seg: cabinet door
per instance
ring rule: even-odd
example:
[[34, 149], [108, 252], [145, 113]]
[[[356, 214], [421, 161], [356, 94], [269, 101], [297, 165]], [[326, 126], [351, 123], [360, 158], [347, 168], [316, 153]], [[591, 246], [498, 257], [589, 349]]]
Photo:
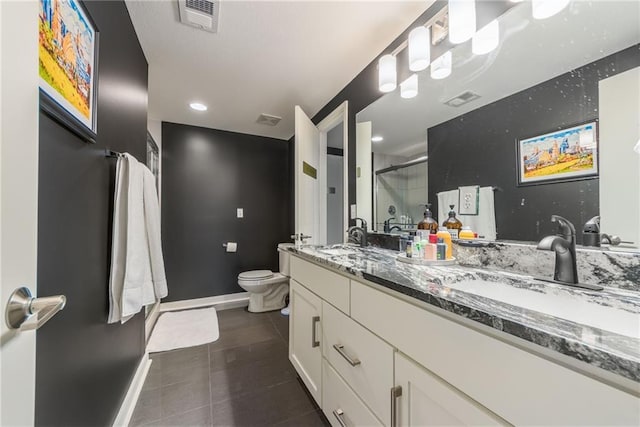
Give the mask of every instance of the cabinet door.
[[401, 386], [401, 394], [394, 402], [397, 408], [397, 417], [395, 425], [406, 426], [437, 426], [508, 425], [505, 422], [453, 387], [400, 353], [395, 354], [395, 365], [396, 385]]
[[321, 406], [321, 370], [322, 359], [320, 339], [322, 335], [320, 320], [321, 306], [321, 299], [294, 280], [290, 280], [290, 320], [289, 359], [317, 403]]

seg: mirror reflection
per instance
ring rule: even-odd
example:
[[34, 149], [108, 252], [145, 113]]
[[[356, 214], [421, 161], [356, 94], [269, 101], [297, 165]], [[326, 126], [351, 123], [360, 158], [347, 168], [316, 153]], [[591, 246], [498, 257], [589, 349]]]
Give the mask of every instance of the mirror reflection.
[[[550, 221], [551, 215], [560, 215], [575, 224], [579, 243], [598, 244], [612, 238], [619, 248], [637, 248], [640, 241], [640, 153], [633, 150], [640, 138], [640, 3], [624, 1], [573, 1], [565, 9], [545, 19], [533, 18], [530, 2], [514, 3], [497, 18], [498, 42], [494, 49], [482, 55], [471, 40], [456, 45], [434, 44], [434, 28], [446, 23], [446, 7], [427, 26], [431, 35], [431, 66], [417, 73], [417, 96], [403, 99], [401, 85], [357, 114], [357, 208], [359, 216], [365, 216], [378, 232], [416, 229], [428, 202], [440, 225], [455, 211], [456, 218], [486, 239], [533, 241], [556, 232], [557, 226]], [[451, 52], [451, 68], [448, 77], [436, 79], [431, 74], [442, 67], [442, 61], [433, 58], [444, 51]], [[398, 54], [399, 84], [408, 77], [407, 55]], [[476, 2], [480, 14], [488, 2]]]

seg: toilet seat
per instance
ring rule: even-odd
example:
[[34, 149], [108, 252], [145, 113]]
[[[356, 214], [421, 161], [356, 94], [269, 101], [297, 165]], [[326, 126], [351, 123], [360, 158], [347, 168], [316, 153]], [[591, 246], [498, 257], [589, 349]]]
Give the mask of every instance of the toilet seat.
[[270, 270], [254, 270], [243, 272], [239, 274], [238, 279], [244, 281], [258, 281], [268, 279], [273, 277], [274, 273]]

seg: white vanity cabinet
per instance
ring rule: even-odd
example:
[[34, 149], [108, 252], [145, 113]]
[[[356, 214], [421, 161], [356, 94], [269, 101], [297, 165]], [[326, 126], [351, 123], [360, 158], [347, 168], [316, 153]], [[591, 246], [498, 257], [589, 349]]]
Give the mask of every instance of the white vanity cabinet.
[[322, 372], [321, 367], [322, 359], [320, 338], [322, 333], [320, 323], [322, 306], [320, 298], [292, 279], [290, 283], [290, 317], [289, 358], [307, 388], [318, 404], [321, 405], [321, 391]]
[[635, 395], [616, 387], [592, 374], [586, 375], [568, 359], [559, 354], [557, 359], [542, 355], [522, 345], [517, 338], [481, 327], [473, 322], [375, 284], [352, 280], [342, 274], [293, 256], [292, 262], [290, 337], [290, 360], [331, 423], [336, 426], [358, 426], [505, 425], [640, 425], [640, 399]]

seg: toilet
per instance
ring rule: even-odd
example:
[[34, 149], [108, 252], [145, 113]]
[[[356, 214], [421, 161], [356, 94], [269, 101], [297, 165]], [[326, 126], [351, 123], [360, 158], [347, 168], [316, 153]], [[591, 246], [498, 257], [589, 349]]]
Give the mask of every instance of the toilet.
[[286, 297], [289, 292], [289, 254], [286, 249], [288, 246], [293, 247], [293, 244], [284, 243], [278, 245], [280, 272], [275, 273], [270, 270], [255, 270], [243, 272], [238, 275], [238, 285], [249, 293], [249, 302], [248, 311], [253, 312], [262, 312], [279, 310], [286, 306]]

